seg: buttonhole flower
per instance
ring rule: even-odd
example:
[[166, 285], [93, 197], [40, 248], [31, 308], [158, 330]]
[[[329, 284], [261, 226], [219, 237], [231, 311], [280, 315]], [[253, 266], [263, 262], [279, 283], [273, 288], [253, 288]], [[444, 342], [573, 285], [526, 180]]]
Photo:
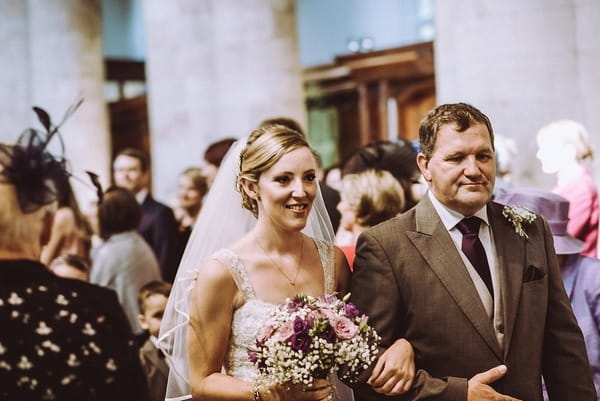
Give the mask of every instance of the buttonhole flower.
[[527, 234], [524, 230], [523, 225], [532, 223], [537, 217], [534, 213], [527, 209], [521, 206], [515, 205], [505, 205], [502, 212], [503, 216], [507, 218], [514, 228], [516, 233], [522, 237], [528, 238]]

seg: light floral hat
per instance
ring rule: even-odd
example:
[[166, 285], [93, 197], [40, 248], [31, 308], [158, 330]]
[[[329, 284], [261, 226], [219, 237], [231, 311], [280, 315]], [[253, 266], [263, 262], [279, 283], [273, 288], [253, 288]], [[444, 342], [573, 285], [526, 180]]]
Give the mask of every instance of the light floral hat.
[[510, 189], [499, 194], [495, 197], [495, 201], [502, 204], [520, 206], [544, 217], [548, 223], [553, 236], [556, 254], [575, 254], [579, 253], [584, 249], [585, 243], [569, 234], [567, 230], [569, 207], [569, 201], [565, 198], [554, 193], [533, 188], [520, 188], [516, 189]]

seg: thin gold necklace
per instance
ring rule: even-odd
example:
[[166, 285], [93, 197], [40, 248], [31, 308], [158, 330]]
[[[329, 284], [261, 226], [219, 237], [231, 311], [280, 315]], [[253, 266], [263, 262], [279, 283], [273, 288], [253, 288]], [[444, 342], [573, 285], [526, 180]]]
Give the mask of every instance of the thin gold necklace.
[[290, 279], [288, 275], [283, 271], [277, 263], [272, 259], [258, 240], [256, 237], [255, 241], [270, 261], [277, 269], [286, 279], [290, 285], [294, 288], [296, 288], [296, 282], [298, 278], [300, 271], [302, 267], [303, 255], [303, 246], [304, 242], [303, 237], [301, 237], [300, 258], [298, 266], [295, 274], [293, 278], [294, 279]]

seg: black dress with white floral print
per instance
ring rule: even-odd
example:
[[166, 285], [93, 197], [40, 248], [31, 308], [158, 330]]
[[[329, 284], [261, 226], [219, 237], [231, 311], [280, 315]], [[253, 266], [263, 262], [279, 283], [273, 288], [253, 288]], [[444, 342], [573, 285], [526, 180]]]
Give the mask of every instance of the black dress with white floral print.
[[2, 260], [0, 264], [0, 400], [143, 400], [147, 398], [147, 387], [138, 357], [138, 348], [131, 333], [128, 322], [114, 292], [81, 281], [58, 278], [37, 262], [25, 260]]

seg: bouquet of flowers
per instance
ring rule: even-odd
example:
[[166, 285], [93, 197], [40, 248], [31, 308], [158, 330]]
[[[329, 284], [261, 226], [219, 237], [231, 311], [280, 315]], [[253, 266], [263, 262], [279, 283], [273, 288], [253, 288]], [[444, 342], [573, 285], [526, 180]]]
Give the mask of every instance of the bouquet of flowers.
[[264, 328], [258, 333], [255, 345], [248, 349], [249, 360], [257, 366], [262, 382], [277, 383], [309, 384], [315, 379], [326, 378], [330, 373], [337, 372], [342, 380], [355, 381], [360, 373], [370, 365], [377, 355], [380, 338], [372, 327], [367, 324], [368, 318], [360, 313], [353, 303], [348, 302], [350, 293], [341, 300], [334, 296], [323, 296], [318, 298], [300, 294], [278, 307]]

